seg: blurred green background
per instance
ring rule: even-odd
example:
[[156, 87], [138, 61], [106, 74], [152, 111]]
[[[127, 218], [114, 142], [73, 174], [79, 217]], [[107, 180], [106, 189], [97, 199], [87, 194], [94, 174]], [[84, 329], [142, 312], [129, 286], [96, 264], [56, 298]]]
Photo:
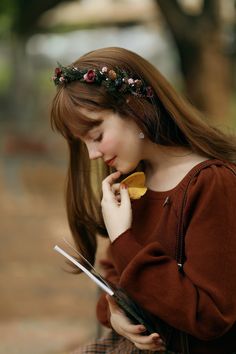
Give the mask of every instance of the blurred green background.
[[[50, 79], [57, 63], [68, 64], [83, 54], [94, 49], [109, 46], [120, 46], [137, 52], [152, 62], [168, 78], [170, 82], [204, 113], [207, 119], [217, 126], [229, 132], [236, 130], [236, 0], [86, 0], [42, 0], [35, 2], [28, 0], [1, 0], [0, 5], [0, 214], [0, 354], [41, 354], [66, 353], [70, 350], [96, 336], [100, 328], [96, 325], [95, 306], [97, 295], [97, 288], [82, 275], [76, 276], [67, 273], [64, 259], [53, 251], [53, 246], [64, 237], [70, 240], [70, 234], [67, 224], [64, 206], [64, 181], [67, 163], [67, 150], [63, 139], [51, 131], [49, 120], [50, 104], [56, 89]], [[99, 240], [98, 258], [102, 256], [107, 240]]]

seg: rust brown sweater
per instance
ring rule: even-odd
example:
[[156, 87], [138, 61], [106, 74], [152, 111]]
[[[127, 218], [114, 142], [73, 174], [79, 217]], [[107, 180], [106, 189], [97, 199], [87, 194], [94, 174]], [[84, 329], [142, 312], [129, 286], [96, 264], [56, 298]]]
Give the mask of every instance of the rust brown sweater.
[[[108, 280], [123, 287], [131, 297], [152, 314], [160, 318], [172, 326], [190, 334], [191, 353], [219, 353], [226, 354], [236, 351], [236, 206], [236, 178], [231, 171], [224, 166], [217, 160], [211, 160], [210, 166], [204, 167], [204, 162], [195, 166], [175, 188], [166, 192], [156, 192], [148, 190], [146, 194], [139, 200], [132, 202], [133, 218], [132, 228], [123, 233], [109, 248], [108, 253], [111, 259], [104, 260], [103, 265], [106, 270]], [[186, 226], [185, 243], [185, 249], [186, 261], [184, 265], [184, 274], [179, 272], [175, 258], [175, 252], [178, 217], [183, 193], [190, 176], [194, 174], [197, 169], [201, 169], [197, 176], [193, 178], [187, 194], [187, 201], [184, 213], [184, 221]], [[109, 313], [105, 297], [101, 296], [97, 308], [98, 319], [105, 325], [109, 327]]]

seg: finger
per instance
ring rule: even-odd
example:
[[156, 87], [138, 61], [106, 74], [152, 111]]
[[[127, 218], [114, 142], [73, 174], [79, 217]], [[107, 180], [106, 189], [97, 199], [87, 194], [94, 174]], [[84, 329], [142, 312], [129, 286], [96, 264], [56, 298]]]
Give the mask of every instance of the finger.
[[[158, 341], [159, 344], [163, 344], [163, 342], [158, 333], [153, 333], [149, 335], [144, 336], [139, 334], [142, 332], [146, 331], [146, 329], [144, 325], [140, 324], [135, 325], [133, 324], [129, 324], [131, 325], [127, 326], [127, 331], [130, 333], [135, 334], [131, 337], [129, 338], [136, 342], [142, 344], [151, 344], [154, 342]], [[114, 298], [112, 296], [106, 295], [106, 299], [107, 299], [110, 311], [113, 312], [119, 311], [124, 313], [124, 312], [116, 302]]]
[[116, 200], [118, 203], [119, 205], [121, 200], [120, 193], [120, 183], [114, 183], [111, 187], [111, 189], [114, 195]]
[[[126, 316], [125, 313], [121, 307], [120, 307], [112, 296], [106, 295], [106, 298], [108, 302], [109, 308], [111, 313], [121, 313], [125, 316]], [[127, 319], [128, 321], [128, 318]]]
[[106, 177], [103, 181], [104, 184], [108, 184], [112, 185], [120, 176], [121, 175], [120, 171], [115, 171], [117, 172], [112, 173]]
[[130, 195], [129, 197], [128, 187], [125, 185], [121, 183], [120, 188], [121, 204], [125, 204], [127, 206], [131, 206]]
[[166, 352], [166, 348], [162, 345], [154, 344], [156, 343], [150, 344], [141, 344], [133, 342], [133, 343], [138, 349], [143, 350], [154, 351], [156, 352], [157, 350], [159, 354], [164, 354]]
[[140, 336], [135, 339], [134, 337], [132, 341], [139, 349], [144, 350], [164, 351], [166, 351], [165, 345], [163, 341], [157, 333], [156, 333], [148, 336]]
[[130, 340], [131, 340], [136, 343], [142, 345], [152, 345], [154, 344], [159, 346], [164, 345], [164, 344], [158, 333], [154, 333], [150, 335], [140, 335], [142, 334], [136, 335], [130, 335]]
[[106, 298], [108, 302], [109, 308], [111, 312], [119, 311], [121, 310], [120, 308], [112, 296], [106, 295]]
[[120, 194], [120, 183], [114, 183], [111, 187], [112, 192], [116, 195], [116, 194]]
[[115, 195], [115, 198], [118, 203], [119, 206], [121, 201], [120, 195]]
[[121, 309], [112, 296], [106, 295], [106, 298], [108, 302], [109, 308], [111, 313], [118, 313], [116, 312], [122, 313], [123, 316], [126, 321], [127, 322], [123, 323], [123, 328], [127, 333], [132, 334], [138, 334], [142, 333], [146, 331], [146, 328], [141, 324], [133, 324], [131, 323], [129, 318], [126, 316], [125, 312]]
[[111, 186], [113, 185], [117, 178], [119, 178], [121, 173], [119, 172], [121, 171], [116, 171], [105, 178], [102, 183], [102, 187], [103, 195], [106, 193], [107, 194], [111, 192]]
[[154, 344], [156, 343], [148, 344], [141, 344], [134, 342], [132, 343], [138, 348], [142, 350], [156, 351], [154, 352], [158, 351], [159, 354], [161, 354], [161, 352], [165, 352], [166, 348], [162, 345]]

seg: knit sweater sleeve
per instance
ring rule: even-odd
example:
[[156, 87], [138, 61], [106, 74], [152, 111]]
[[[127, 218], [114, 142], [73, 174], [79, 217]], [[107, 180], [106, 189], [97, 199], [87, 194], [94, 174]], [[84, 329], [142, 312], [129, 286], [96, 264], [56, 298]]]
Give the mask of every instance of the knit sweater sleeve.
[[186, 226], [185, 243], [185, 250], [186, 260], [183, 273], [179, 272], [176, 261], [166, 254], [160, 243], [155, 241], [143, 247], [136, 241], [132, 229], [127, 230], [111, 245], [112, 255], [121, 275], [120, 284], [129, 294], [136, 301], [147, 310], [167, 323], [196, 337], [203, 340], [209, 340], [219, 337], [229, 330], [236, 320], [236, 216], [236, 177], [226, 167], [212, 166], [201, 171], [199, 175], [194, 179], [188, 191], [186, 208], [184, 213]]
[[[104, 274], [104, 279], [112, 285], [116, 286], [119, 282], [119, 276], [115, 268], [111, 259], [110, 250], [110, 248], [108, 248], [107, 253], [107, 258], [100, 261], [100, 265]], [[111, 328], [110, 319], [110, 313], [108, 303], [106, 299], [106, 293], [102, 292], [99, 298], [97, 303], [96, 310], [97, 318], [101, 324], [107, 327]]]

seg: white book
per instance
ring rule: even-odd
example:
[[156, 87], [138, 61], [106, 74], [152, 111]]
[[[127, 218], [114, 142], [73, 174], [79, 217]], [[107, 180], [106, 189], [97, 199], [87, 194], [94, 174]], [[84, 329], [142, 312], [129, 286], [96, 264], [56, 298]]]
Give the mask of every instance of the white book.
[[159, 333], [162, 337], [162, 331], [159, 325], [158, 321], [154, 321], [151, 315], [140, 307], [137, 303], [130, 298], [122, 288], [114, 288], [108, 284], [106, 280], [102, 277], [82, 254], [72, 246], [69, 242], [64, 239], [65, 242], [83, 259], [84, 263], [88, 264], [91, 271], [88, 269], [80, 262], [72, 256], [67, 253], [67, 252], [57, 245], [54, 248], [54, 250], [61, 254], [70, 261], [89, 277], [93, 282], [109, 295], [113, 297], [119, 306], [123, 309], [126, 314], [133, 322], [137, 324], [139, 323], [144, 325], [146, 329], [146, 333]]
[[77, 260], [64, 251], [63, 249], [56, 245], [54, 248], [54, 250], [55, 250], [61, 254], [69, 260], [75, 265], [82, 271], [92, 280], [103, 290], [112, 297], [114, 294], [114, 292], [108, 284], [102, 279], [101, 275], [96, 276], [86, 268]]

